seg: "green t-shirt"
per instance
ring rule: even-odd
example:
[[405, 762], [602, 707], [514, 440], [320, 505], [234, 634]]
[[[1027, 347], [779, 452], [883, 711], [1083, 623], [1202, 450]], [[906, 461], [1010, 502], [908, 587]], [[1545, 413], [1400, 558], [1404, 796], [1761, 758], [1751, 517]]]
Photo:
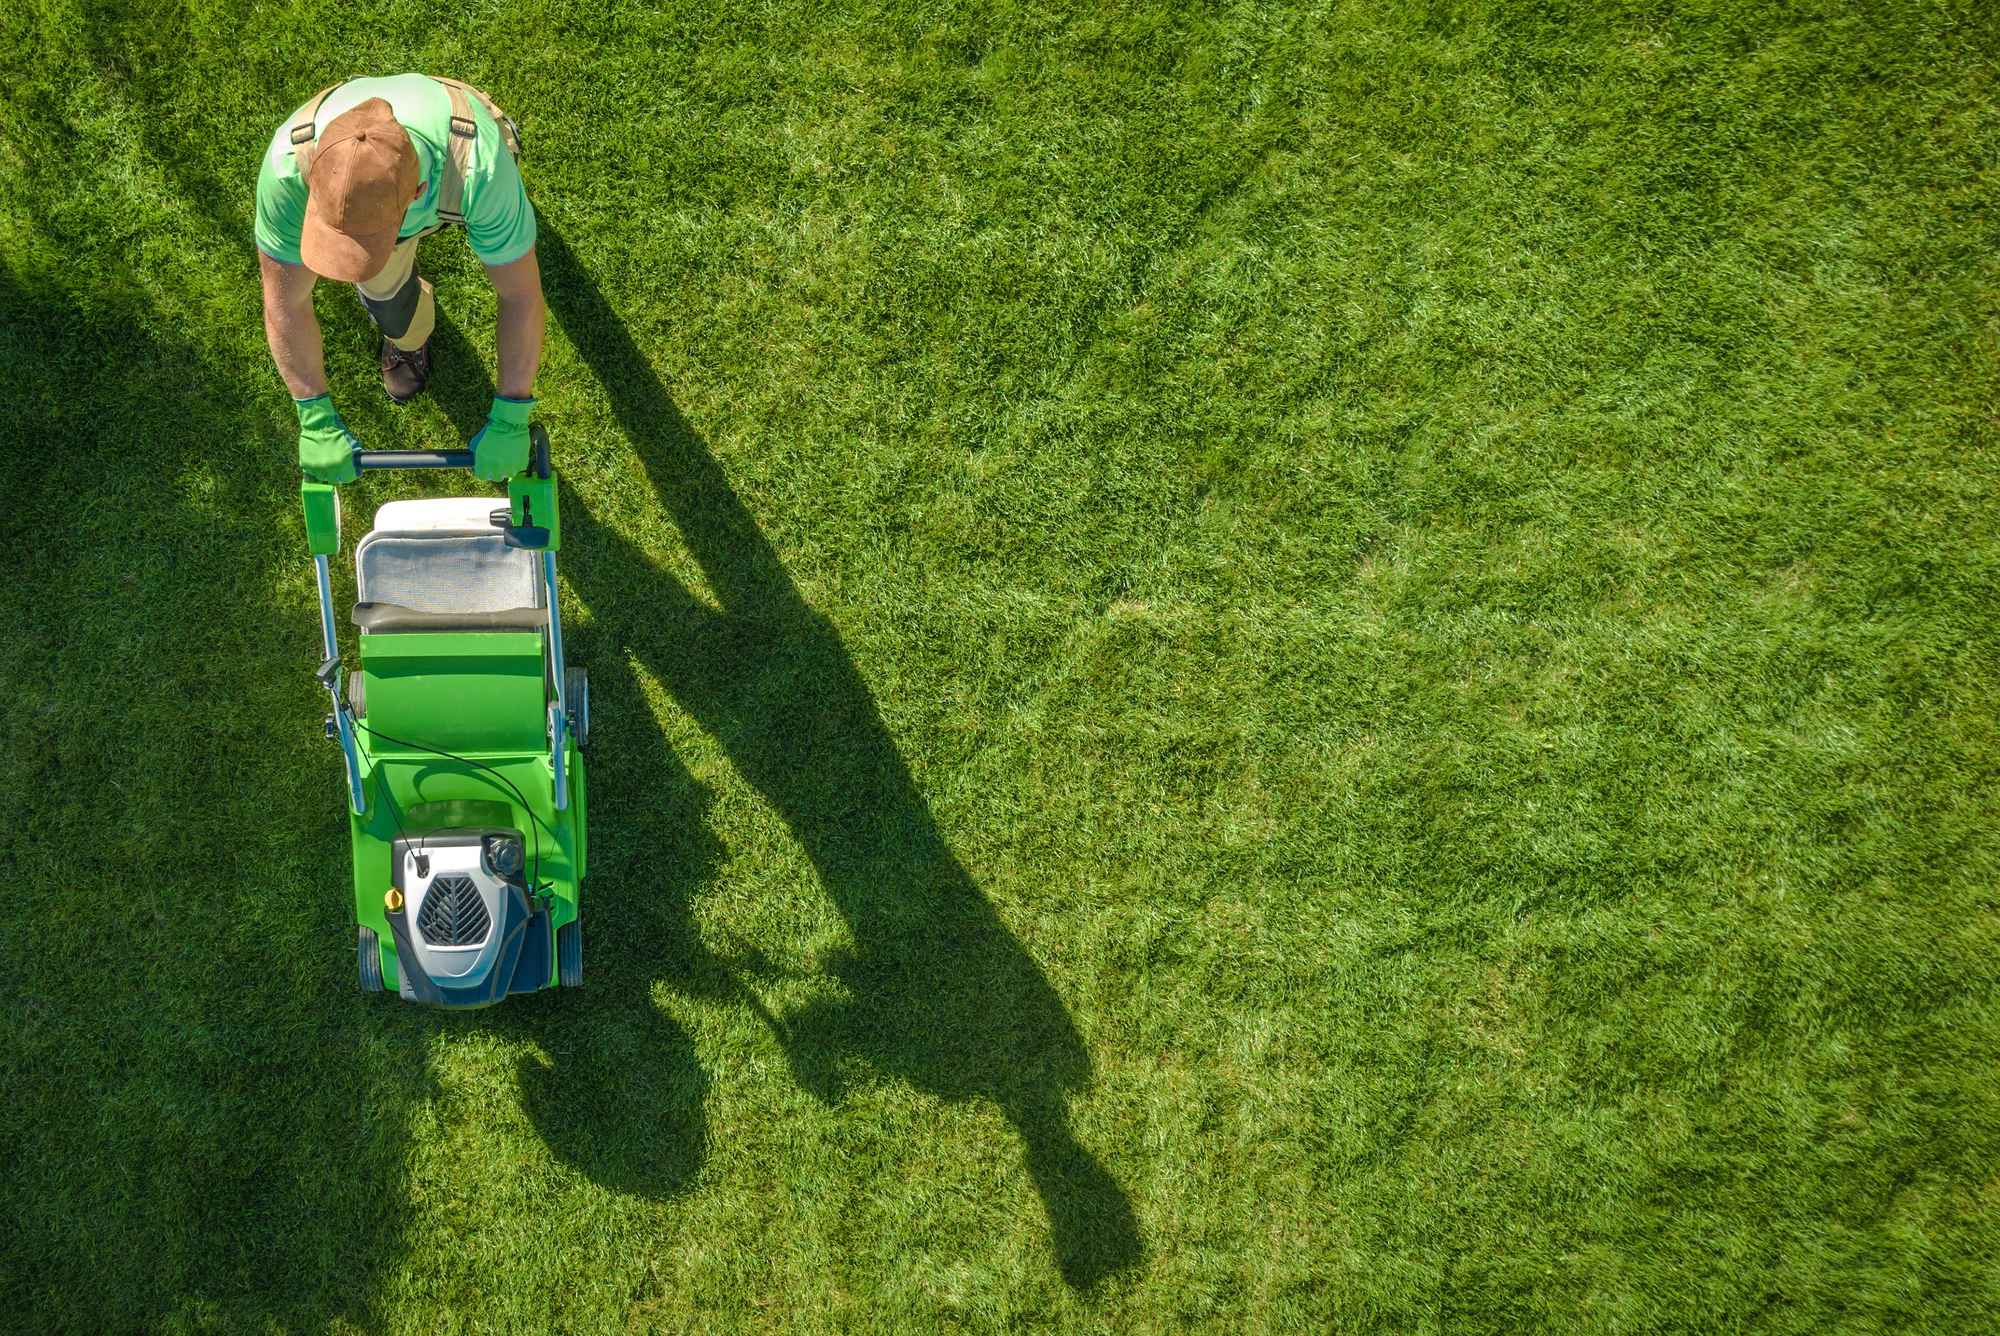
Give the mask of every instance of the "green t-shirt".
[[[450, 96], [445, 87], [426, 76], [412, 73], [389, 77], [353, 79], [331, 93], [319, 110], [316, 123], [321, 134], [333, 119], [372, 96], [386, 99], [414, 146], [422, 178], [422, 193], [406, 213], [398, 237], [403, 240], [435, 229], [451, 116]], [[524, 257], [536, 242], [536, 221], [515, 162], [502, 141], [500, 129], [477, 99], [470, 99], [477, 135], [467, 173], [462, 207], [472, 251], [486, 266], [499, 266]], [[300, 243], [308, 196], [307, 184], [298, 171], [289, 137], [290, 113], [267, 147], [257, 185], [255, 239], [258, 250], [283, 263], [301, 264]]]

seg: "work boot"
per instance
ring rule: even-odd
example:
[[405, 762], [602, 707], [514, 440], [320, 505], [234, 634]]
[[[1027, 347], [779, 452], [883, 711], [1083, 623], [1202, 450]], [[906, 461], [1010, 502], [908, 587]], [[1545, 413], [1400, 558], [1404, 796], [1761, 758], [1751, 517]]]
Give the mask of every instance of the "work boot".
[[379, 365], [385, 390], [393, 402], [406, 403], [425, 389], [430, 371], [430, 344], [428, 340], [416, 350], [401, 350], [384, 337], [379, 354]]

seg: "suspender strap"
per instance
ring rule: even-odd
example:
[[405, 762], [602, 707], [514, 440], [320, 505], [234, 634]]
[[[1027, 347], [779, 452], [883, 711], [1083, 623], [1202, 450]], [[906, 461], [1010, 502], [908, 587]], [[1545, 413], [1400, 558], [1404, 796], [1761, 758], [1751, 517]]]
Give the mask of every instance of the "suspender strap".
[[[435, 76], [433, 80], [451, 89], [460, 90], [487, 111], [499, 129], [504, 147], [518, 160], [523, 154], [517, 123], [496, 104], [494, 100], [481, 89], [464, 81]], [[454, 105], [454, 114], [461, 114], [458, 106]]]
[[288, 135], [301, 178], [307, 178], [316, 149], [317, 117], [326, 99], [347, 80], [342, 80], [323, 88], [301, 107], [289, 127]]
[[477, 136], [477, 126], [464, 85], [452, 80], [437, 80], [447, 88], [451, 104], [451, 112], [446, 161], [440, 188], [438, 215], [441, 223], [462, 225], [465, 221], [464, 204], [465, 185]]
[[465, 181], [470, 171], [473, 151], [477, 141], [477, 124], [474, 119], [472, 103], [476, 100], [490, 115], [499, 131], [504, 147], [518, 160], [521, 152], [518, 129], [513, 121], [481, 90], [460, 80], [439, 77], [434, 80], [446, 88], [451, 104], [450, 135], [439, 199], [439, 218], [442, 223], [462, 225], [465, 221], [464, 206]]

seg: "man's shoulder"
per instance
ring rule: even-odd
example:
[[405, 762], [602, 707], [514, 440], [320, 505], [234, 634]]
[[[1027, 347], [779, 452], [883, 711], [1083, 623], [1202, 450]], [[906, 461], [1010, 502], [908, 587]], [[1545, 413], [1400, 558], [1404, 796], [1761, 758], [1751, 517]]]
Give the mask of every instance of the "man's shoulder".
[[260, 159], [260, 180], [297, 175], [296, 165], [289, 138], [290, 120], [275, 127]]
[[413, 72], [386, 76], [361, 76], [342, 80], [318, 90], [288, 108], [275, 127], [267, 151], [267, 157], [292, 157], [291, 131], [310, 115], [317, 133], [323, 133], [328, 122], [370, 98], [380, 98], [389, 103], [398, 122], [410, 131], [434, 140], [448, 133], [451, 114], [449, 94], [445, 87], [431, 76]]

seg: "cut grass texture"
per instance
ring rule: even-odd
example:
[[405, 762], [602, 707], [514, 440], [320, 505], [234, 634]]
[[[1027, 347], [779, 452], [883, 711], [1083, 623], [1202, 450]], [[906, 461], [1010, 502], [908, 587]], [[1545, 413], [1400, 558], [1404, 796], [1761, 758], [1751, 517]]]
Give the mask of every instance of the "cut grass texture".
[[[0, 1300], [27, 1330], [1517, 1330], [1971, 1331], [2000, 1323], [1996, 785], [2000, 28], [1989, 5], [904, 6], [20, 4], [0, 7], [0, 416], [9, 578], [0, 584], [0, 1089]], [[264, 351], [249, 220], [258, 153], [282, 117], [331, 76], [420, 69], [472, 79], [522, 119], [553, 324], [538, 392], [565, 479], [565, 618], [595, 696], [586, 990], [450, 1017], [356, 995], [338, 756], [320, 739], [314, 594], [297, 507], [291, 408]], [[370, 446], [449, 447], [478, 426], [490, 394], [492, 294], [458, 236], [423, 246], [444, 312], [433, 393], [394, 410], [375, 386], [372, 333], [346, 290], [319, 292], [337, 404]], [[379, 500], [464, 487], [429, 476], [350, 489], [349, 543]]]

